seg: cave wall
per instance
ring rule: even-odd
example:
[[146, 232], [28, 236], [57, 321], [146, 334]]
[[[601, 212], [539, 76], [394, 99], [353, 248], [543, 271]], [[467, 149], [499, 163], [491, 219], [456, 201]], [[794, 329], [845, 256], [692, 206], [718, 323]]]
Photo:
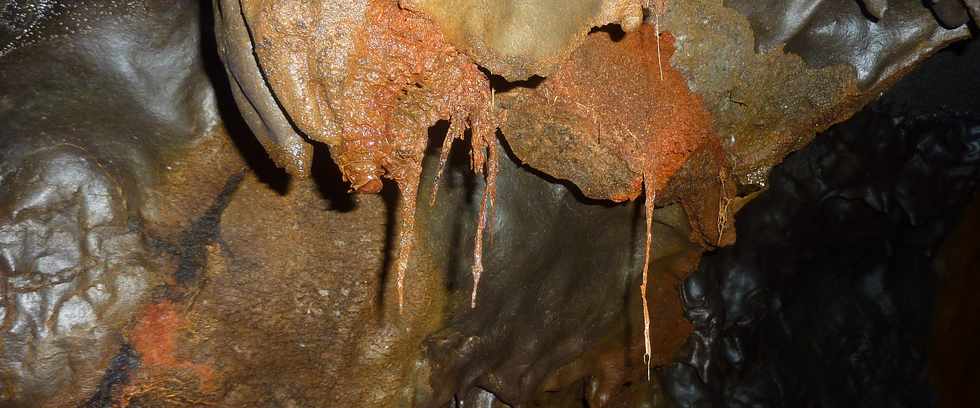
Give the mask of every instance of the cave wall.
[[[480, 70], [482, 58], [527, 48], [481, 48], [468, 26], [446, 34], [437, 2], [322, 2], [311, 9], [296, 1], [138, 2], [5, 2], [0, 22], [0, 266], [3, 282], [0, 402], [8, 406], [467, 406], [668, 405], [663, 388], [682, 401], [746, 394], [788, 380], [752, 369], [788, 370], [793, 359], [753, 360], [749, 387], [728, 378], [754, 350], [794, 338], [793, 332], [758, 341], [757, 332], [773, 329], [754, 314], [786, 288], [777, 271], [760, 278], [736, 256], [739, 245], [712, 256], [697, 273], [732, 286], [723, 318], [709, 332], [679, 289], [705, 250], [732, 243], [738, 225], [741, 245], [771, 245], [769, 231], [735, 218], [738, 211], [776, 213], [751, 202], [805, 182], [850, 183], [852, 174], [765, 174], [787, 154], [807, 144], [816, 132], [844, 119], [940, 47], [969, 34], [923, 6], [901, 3], [875, 27], [856, 4], [817, 7], [814, 20], [793, 21], [796, 48], [761, 47], [763, 13], [719, 0], [683, 3], [594, 2], [540, 60], [513, 59], [516, 67], [549, 76], [514, 83]], [[903, 229], [912, 217], [945, 231], [929, 203], [912, 193], [925, 184], [932, 197], [948, 193], [930, 182], [963, 158], [952, 131], [927, 137], [904, 129], [969, 120], [955, 115], [910, 118], [865, 130], [866, 115], [830, 133], [870, 133], [885, 146], [878, 150], [825, 141], [812, 149], [835, 149], [834, 171], [860, 171], [867, 150], [880, 153], [880, 190], [825, 187], [846, 199], [825, 203], [854, 224]], [[649, 293], [652, 381], [644, 360], [644, 306], [639, 293], [646, 241], [651, 244]], [[819, 38], [831, 15], [842, 16], [862, 33], [826, 49]], [[972, 107], [964, 88], [898, 84], [942, 94], [951, 106]], [[927, 312], [898, 323], [867, 319], [879, 332], [904, 333], [906, 324], [922, 328]], [[703, 350], [663, 373], [692, 331]], [[816, 188], [795, 195], [786, 208], [820, 203]], [[917, 260], [938, 242], [934, 236], [903, 249]], [[845, 52], [882, 38], [881, 49], [857, 59]], [[629, 80], [645, 93], [596, 93]], [[919, 381], [923, 360], [912, 358], [901, 367]], [[516, 3], [478, 10], [486, 22]], [[770, 288], [764, 300], [744, 296], [753, 284]], [[586, 188], [591, 183], [625, 187], [626, 194]], [[811, 396], [814, 382], [803, 380], [787, 384]], [[624, 149], [630, 132], [642, 133], [638, 149]], [[926, 166], [894, 160], [893, 152], [903, 151]], [[473, 280], [474, 253], [481, 256], [482, 280]], [[770, 263], [797, 255], [780, 246]], [[522, 16], [555, 20], [546, 8]], [[903, 343], [881, 348], [885, 355], [901, 354]], [[317, 42], [303, 36], [312, 27], [323, 30]], [[938, 67], [962, 65], [940, 54]], [[589, 167], [601, 155], [616, 165]], [[637, 9], [648, 10], [643, 26], [635, 22]], [[926, 106], [920, 97], [905, 97], [909, 106]], [[919, 153], [916, 136], [935, 149]], [[917, 381], [910, 398], [928, 394]], [[847, 203], [857, 196], [875, 211]], [[623, 30], [590, 26], [618, 22]], [[911, 25], [915, 36], [893, 36]], [[644, 239], [645, 220], [651, 224], [652, 239]], [[498, 26], [509, 35], [521, 24]], [[650, 111], [632, 105], [655, 100]], [[349, 195], [350, 188], [379, 194]], [[893, 281], [873, 274], [872, 283]]]

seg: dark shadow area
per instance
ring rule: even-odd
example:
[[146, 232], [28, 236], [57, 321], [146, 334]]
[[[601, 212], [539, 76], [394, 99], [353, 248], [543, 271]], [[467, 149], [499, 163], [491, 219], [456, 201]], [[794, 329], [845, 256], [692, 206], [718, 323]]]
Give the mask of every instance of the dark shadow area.
[[[534, 174], [517, 162], [511, 155], [500, 153], [495, 212], [484, 234], [483, 271], [476, 292], [476, 307], [471, 307], [474, 280], [471, 275], [473, 244], [483, 182], [468, 169], [468, 144], [459, 144], [457, 165], [447, 175], [458, 171], [462, 183], [473, 180], [475, 189], [443, 187], [440, 191], [454, 190], [451, 195], [441, 193], [432, 223], [440, 234], [427, 239], [447, 249], [449, 294], [446, 327], [425, 339], [426, 355], [432, 362], [431, 384], [436, 387], [434, 401], [451, 401], [454, 397], [467, 406], [486, 406], [487, 401], [530, 402], [549, 373], [580, 355], [590, 345], [623, 331], [623, 296], [637, 287], [634, 242], [636, 214], [635, 205], [600, 206], [582, 203], [570, 189]], [[560, 396], [562, 402], [581, 403], [582, 393]], [[490, 392], [472, 396], [476, 388]]]
[[595, 27], [590, 30], [589, 34], [600, 33], [604, 33], [608, 34], [610, 38], [613, 42], [617, 42], [621, 40], [625, 37], [626, 33], [619, 24], [611, 23], [599, 27]]
[[[394, 267], [394, 262], [397, 256], [397, 248], [398, 208], [400, 196], [398, 187], [396, 183], [388, 179], [383, 179], [383, 185], [382, 190], [378, 193], [384, 201], [386, 218], [385, 223], [385, 241], [384, 248], [383, 266], [380, 271], [380, 275], [377, 295], [375, 297], [376, 304], [380, 309], [385, 303], [385, 292], [391, 280], [390, 277]], [[376, 317], [380, 319], [384, 316], [380, 314]]]
[[939, 112], [954, 113], [968, 113], [980, 110], [980, 80], [977, 80], [977, 68], [980, 64], [980, 42], [974, 40], [955, 43], [922, 63], [919, 69], [894, 85], [888, 92], [884, 93], [877, 103], [881, 109], [897, 116], [919, 115]]
[[503, 93], [518, 88], [524, 88], [533, 89], [540, 85], [545, 78], [537, 75], [534, 75], [525, 80], [515, 81], [510, 81], [499, 75], [491, 73], [490, 71], [483, 67], [479, 67], [480, 71], [487, 77], [494, 92], [499, 93]]
[[316, 184], [321, 195], [330, 202], [332, 211], [347, 212], [352, 211], [356, 205], [352, 192], [348, 183], [344, 181], [340, 169], [331, 158], [329, 149], [325, 144], [313, 142], [314, 150], [310, 173], [312, 178]]
[[916, 407], [935, 406], [935, 396], [927, 377], [929, 343], [936, 299], [937, 276], [933, 268], [934, 256], [947, 233], [959, 222], [961, 210], [972, 196], [980, 177], [980, 158], [973, 151], [980, 140], [980, 117], [937, 115], [897, 120], [880, 112], [867, 111], [834, 128], [772, 171], [769, 188], [737, 215], [738, 243], [705, 256], [699, 268], [684, 284], [684, 304], [696, 331], [685, 354], [665, 374], [682, 408], [710, 400], [714, 406]]

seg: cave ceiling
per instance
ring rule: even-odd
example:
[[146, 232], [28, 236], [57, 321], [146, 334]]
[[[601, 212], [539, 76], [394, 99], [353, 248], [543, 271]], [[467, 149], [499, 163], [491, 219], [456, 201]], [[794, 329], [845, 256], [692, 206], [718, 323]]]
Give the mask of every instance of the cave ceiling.
[[[939, 51], [970, 38], [980, 15], [979, 0], [756, 1], [752, 0], [216, 0], [212, 2], [0, 0], [0, 320], [0, 405], [13, 407], [300, 406], [354, 407], [537, 406], [720, 406], [756, 391], [808, 387], [738, 366], [743, 344], [793, 343], [792, 337], [759, 340], [755, 331], [773, 326], [736, 306], [793, 292], [776, 261], [744, 272], [759, 251], [781, 252], [786, 265], [806, 256], [765, 235], [765, 228], [812, 228], [812, 221], [766, 217], [784, 210], [856, 215], [820, 200], [862, 198], [886, 216], [862, 221], [904, 228], [893, 216], [951, 231], [953, 223], [936, 213], [961, 210], [974, 185], [956, 177], [940, 211], [883, 181], [890, 171], [907, 173], [921, 190], [950, 173], [976, 175], [971, 118], [955, 115], [911, 120], [868, 131], [879, 150], [935, 146], [879, 172], [882, 178], [836, 177], [815, 170], [831, 155], [843, 171], [858, 167], [856, 135], [861, 124], [835, 130], [846, 142], [823, 141], [778, 166], [833, 126], [854, 116]], [[954, 136], [886, 139], [925, 123]], [[925, 263], [939, 238], [908, 249]], [[903, 368], [920, 371], [924, 360], [910, 359]], [[816, 246], [807, 236], [786, 241]], [[752, 286], [726, 288], [719, 280]], [[725, 375], [745, 371], [740, 383]], [[775, 372], [785, 367], [762, 359]]]

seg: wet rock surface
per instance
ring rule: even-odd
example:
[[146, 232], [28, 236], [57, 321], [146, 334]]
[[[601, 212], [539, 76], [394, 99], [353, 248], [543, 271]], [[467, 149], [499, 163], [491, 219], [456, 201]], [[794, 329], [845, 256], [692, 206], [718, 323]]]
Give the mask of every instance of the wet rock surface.
[[3, 392], [2, 399], [19, 406], [57, 405], [69, 403], [72, 398], [50, 401], [52, 396], [67, 395], [86, 396], [98, 381], [104, 364], [120, 347], [118, 333], [139, 302], [147, 285], [147, 251], [139, 233], [128, 226], [126, 202], [119, 187], [92, 156], [74, 146], [53, 146], [25, 157], [16, 170], [7, 169], [0, 192], [0, 206], [4, 215], [0, 219], [0, 248], [3, 328], [0, 376]]
[[[966, 38], [970, 32], [965, 25], [966, 10], [959, 1], [926, 2], [932, 7], [925, 7], [921, 1], [884, 1], [881, 7], [862, 7], [859, 1], [760, 1], [726, 0], [724, 4], [748, 16], [755, 34], [755, 49], [761, 52], [781, 48], [787, 52], [802, 56], [808, 65], [819, 67], [841, 64], [853, 65], [861, 88], [875, 88], [888, 83], [891, 77], [907, 69], [922, 57], [934, 53], [952, 40]], [[964, 18], [950, 17], [958, 8]]]

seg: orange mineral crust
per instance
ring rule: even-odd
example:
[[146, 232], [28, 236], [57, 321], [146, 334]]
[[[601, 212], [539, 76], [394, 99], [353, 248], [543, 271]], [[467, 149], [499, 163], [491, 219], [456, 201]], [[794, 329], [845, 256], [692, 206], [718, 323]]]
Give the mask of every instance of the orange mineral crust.
[[490, 104], [491, 96], [488, 81], [470, 60], [447, 43], [435, 25], [417, 13], [401, 9], [391, 2], [377, 0], [369, 5], [366, 22], [357, 38], [343, 83], [343, 97], [332, 100], [330, 104], [341, 127], [341, 142], [332, 148], [332, 154], [347, 179], [359, 190], [373, 192], [380, 190], [379, 178], [386, 175], [401, 183], [414, 183], [427, 142], [427, 129], [439, 120], [449, 120], [455, 124], [452, 137], [461, 137], [463, 128], [473, 127], [475, 147], [484, 147], [491, 140], [496, 127]]
[[647, 172], [654, 192], [661, 190], [692, 153], [713, 137], [711, 118], [700, 97], [689, 90], [685, 78], [668, 64], [673, 53], [673, 36], [661, 32], [658, 56], [658, 38], [654, 27], [645, 24], [635, 32], [595, 31], [558, 71], [535, 88], [520, 88], [498, 98], [508, 117], [501, 129], [514, 153], [528, 165], [555, 177], [571, 181], [591, 198], [625, 201], [638, 197], [642, 190], [643, 174]]

